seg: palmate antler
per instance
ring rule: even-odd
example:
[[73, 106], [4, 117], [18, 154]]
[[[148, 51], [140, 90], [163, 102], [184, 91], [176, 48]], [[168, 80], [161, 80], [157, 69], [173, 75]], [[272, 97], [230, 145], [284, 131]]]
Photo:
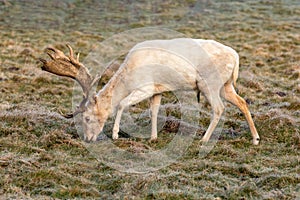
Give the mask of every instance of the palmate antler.
[[51, 60], [46, 60], [41, 58], [39, 59], [43, 64], [42, 69], [50, 73], [61, 76], [69, 77], [75, 80], [79, 83], [82, 88], [83, 92], [83, 99], [78, 108], [74, 112], [63, 116], [67, 118], [71, 118], [80, 113], [84, 112], [85, 108], [85, 104], [87, 101], [89, 96], [89, 92], [92, 87], [100, 78], [98, 75], [93, 80], [90, 74], [88, 69], [81, 63], [79, 61], [79, 53], [75, 59], [73, 51], [70, 45], [66, 45], [69, 50], [69, 55], [67, 56], [61, 51], [52, 47], [45, 49]]

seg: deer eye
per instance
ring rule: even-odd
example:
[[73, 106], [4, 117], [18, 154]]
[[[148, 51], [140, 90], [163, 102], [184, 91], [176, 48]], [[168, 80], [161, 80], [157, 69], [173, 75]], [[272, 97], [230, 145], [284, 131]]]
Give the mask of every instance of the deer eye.
[[85, 121], [88, 122], [90, 121], [90, 117], [85, 117]]

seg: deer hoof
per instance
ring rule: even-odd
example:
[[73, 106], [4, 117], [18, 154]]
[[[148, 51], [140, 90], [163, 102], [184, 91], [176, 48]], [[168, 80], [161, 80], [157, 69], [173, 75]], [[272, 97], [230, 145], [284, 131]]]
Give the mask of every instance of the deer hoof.
[[200, 141], [200, 142], [205, 143], [209, 142], [208, 141], [208, 139], [204, 138], [203, 137]]
[[118, 138], [118, 134], [113, 134], [112, 137], [113, 140], [117, 140]]
[[255, 138], [254, 140], [253, 138], [253, 143], [254, 145], [258, 145], [260, 141], [260, 138]]
[[151, 143], [156, 143], [158, 141], [157, 138], [157, 137], [153, 138], [152, 138], [148, 141]]

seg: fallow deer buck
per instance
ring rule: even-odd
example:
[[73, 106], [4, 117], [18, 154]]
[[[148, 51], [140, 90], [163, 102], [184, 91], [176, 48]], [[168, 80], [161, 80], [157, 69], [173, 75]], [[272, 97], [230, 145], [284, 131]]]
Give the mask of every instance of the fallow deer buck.
[[88, 70], [79, 60], [79, 56], [74, 58], [73, 51], [71, 47], [67, 45], [70, 53], [67, 57], [62, 51], [54, 48], [47, 48], [47, 53], [52, 60], [39, 59], [43, 64], [42, 69], [56, 75], [69, 77], [76, 80], [83, 89], [83, 99], [76, 111], [64, 117], [70, 118], [82, 112], [84, 136], [85, 142], [96, 141], [106, 122], [109, 117], [116, 112], [116, 116], [113, 130], [112, 139], [118, 139], [119, 125], [124, 108], [138, 103], [147, 98], [151, 98], [152, 127], [151, 140], [157, 139], [157, 116], [161, 99], [161, 94], [166, 91], [185, 90], [193, 90], [204, 94], [211, 106], [213, 113], [210, 124], [201, 141], [207, 142], [210, 138], [214, 130], [218, 123], [224, 109], [221, 96], [231, 103], [237, 106], [245, 116], [249, 126], [253, 139], [253, 144], [257, 145], [260, 139], [245, 100], [238, 95], [235, 91], [236, 81], [238, 77], [239, 63], [239, 57], [235, 50], [229, 47], [212, 40], [193, 39], [185, 38], [179, 38], [170, 40], [153, 40], [142, 42], [136, 45], [130, 50], [123, 63], [118, 70], [105, 86], [96, 94], [90, 96], [89, 92], [93, 85], [98, 82], [99, 77], [92, 78]]

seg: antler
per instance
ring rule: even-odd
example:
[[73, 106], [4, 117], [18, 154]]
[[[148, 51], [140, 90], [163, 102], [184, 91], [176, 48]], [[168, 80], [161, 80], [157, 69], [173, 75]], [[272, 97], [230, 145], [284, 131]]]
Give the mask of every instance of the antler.
[[84, 106], [89, 96], [89, 92], [93, 84], [96, 83], [99, 78], [98, 76], [93, 79], [90, 74], [88, 69], [81, 63], [79, 61], [79, 53], [75, 59], [73, 51], [70, 45], [66, 45], [69, 50], [69, 56], [67, 56], [61, 51], [57, 49], [51, 47], [46, 49], [46, 52], [49, 56], [52, 59], [48, 61], [42, 58], [38, 59], [43, 63], [42, 69], [53, 74], [61, 76], [69, 77], [75, 80], [79, 83], [82, 88], [83, 92], [83, 99], [79, 106], [77, 110], [72, 113], [73, 114], [63, 115], [67, 118], [73, 117], [79, 113], [83, 112], [85, 110]]

